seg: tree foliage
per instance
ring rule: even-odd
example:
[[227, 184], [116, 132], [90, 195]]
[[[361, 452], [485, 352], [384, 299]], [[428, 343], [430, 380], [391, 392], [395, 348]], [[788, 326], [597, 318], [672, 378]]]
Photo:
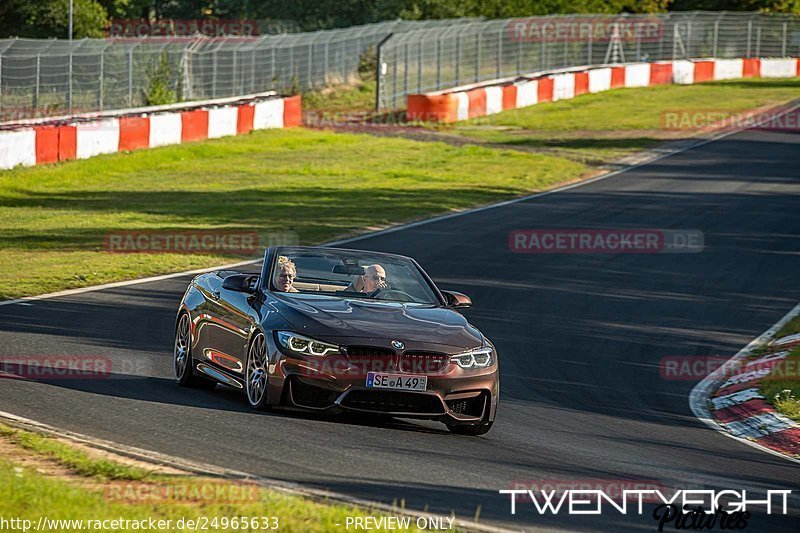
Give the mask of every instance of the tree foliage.
[[[800, 14], [800, 0], [74, 0], [75, 38], [100, 36], [109, 19], [131, 18], [160, 19], [196, 19], [200, 18], [245, 19], [269, 19], [294, 21], [307, 30], [349, 26], [399, 18], [415, 20], [435, 18], [471, 17], [502, 18], [567, 13], [633, 13], [693, 10], [757, 11]], [[0, 0], [0, 37], [11, 36], [60, 37], [66, 35], [68, 0]]]

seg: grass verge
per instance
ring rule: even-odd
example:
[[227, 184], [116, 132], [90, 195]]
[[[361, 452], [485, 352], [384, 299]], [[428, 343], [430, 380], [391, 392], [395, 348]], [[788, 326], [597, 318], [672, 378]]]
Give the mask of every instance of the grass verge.
[[[0, 517], [19, 519], [17, 530], [27, 520], [29, 530], [39, 523], [44, 531], [99, 529], [106, 531], [127, 531], [144, 528], [133, 523], [148, 524], [149, 520], [170, 522], [168, 527], [158, 527], [162, 530], [195, 530], [189, 521], [220, 531], [262, 531], [266, 529], [279, 529], [283, 531], [323, 532], [343, 529], [348, 518], [379, 517], [384, 513], [341, 504], [315, 502], [299, 496], [285, 494], [251, 484], [182, 475], [176, 479], [157, 477], [120, 481], [127, 478], [109, 479], [93, 470], [74, 475], [47, 468], [46, 460], [64, 464], [63, 458], [78, 452], [66, 444], [32, 433], [0, 425], [0, 443], [5, 453], [0, 456]], [[412, 518], [410, 531], [419, 531]], [[120, 471], [124, 471], [125, 465], [118, 465]], [[31, 446], [20, 443], [36, 443]]]
[[609, 163], [634, 152], [650, 148], [663, 141], [684, 139], [698, 133], [707, 119], [717, 120], [722, 116], [784, 103], [797, 98], [800, 79], [751, 79], [706, 83], [694, 85], [667, 85], [643, 88], [618, 89], [601, 93], [582, 95], [573, 99], [541, 104], [466, 121], [453, 126], [439, 128], [440, 132], [464, 137], [498, 146], [553, 154], [586, 164], [600, 165]]
[[586, 166], [562, 158], [472, 146], [458, 147], [446, 144], [301, 129], [257, 131], [245, 136], [98, 157], [52, 165], [22, 168], [0, 172], [0, 299], [16, 297], [231, 262], [240, 259], [223, 253], [106, 253], [103, 240], [107, 234], [124, 235], [128, 232], [257, 231], [265, 243], [272, 236], [293, 235], [299, 243], [316, 243], [365, 230], [507, 199], [576, 179], [586, 172]]
[[[761, 380], [760, 387], [760, 393], [782, 413], [792, 419], [800, 422], [800, 347], [794, 349], [781, 361], [773, 368], [770, 374]], [[783, 326], [776, 335], [776, 339], [789, 335], [800, 333], [800, 316], [793, 319]]]

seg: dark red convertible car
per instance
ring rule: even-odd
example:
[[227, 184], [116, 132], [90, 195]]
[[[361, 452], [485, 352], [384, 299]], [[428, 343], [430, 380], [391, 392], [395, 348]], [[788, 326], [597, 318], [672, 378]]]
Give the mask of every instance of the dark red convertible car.
[[209, 387], [219, 383], [242, 390], [253, 408], [264, 409], [279, 405], [330, 412], [352, 411], [385, 416], [441, 420], [455, 434], [482, 435], [490, 430], [496, 415], [499, 392], [498, 354], [492, 343], [457, 311], [471, 305], [470, 298], [457, 292], [440, 290], [413, 259], [393, 254], [322, 247], [278, 247], [267, 249], [261, 275], [231, 271], [216, 271], [196, 276], [187, 288], [177, 314], [174, 354], [175, 377], [179, 385]]

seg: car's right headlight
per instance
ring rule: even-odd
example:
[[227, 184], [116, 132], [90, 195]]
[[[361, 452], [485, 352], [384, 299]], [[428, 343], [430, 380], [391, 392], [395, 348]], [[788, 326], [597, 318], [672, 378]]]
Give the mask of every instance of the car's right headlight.
[[451, 361], [459, 366], [459, 367], [467, 369], [476, 368], [484, 368], [489, 366], [492, 364], [493, 356], [493, 349], [490, 347], [483, 347], [459, 354], [451, 356]]
[[293, 332], [285, 331], [279, 331], [276, 333], [279, 344], [290, 353], [308, 355], [320, 357], [330, 355], [341, 354], [341, 350], [339, 346], [310, 338]]

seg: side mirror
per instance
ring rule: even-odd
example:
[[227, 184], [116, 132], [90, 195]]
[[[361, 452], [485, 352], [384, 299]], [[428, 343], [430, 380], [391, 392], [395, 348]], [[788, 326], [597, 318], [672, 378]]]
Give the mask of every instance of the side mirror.
[[233, 291], [254, 294], [258, 289], [260, 276], [252, 274], [234, 274], [225, 278], [222, 283], [222, 288]]
[[445, 298], [447, 302], [447, 306], [454, 309], [463, 308], [468, 308], [472, 306], [472, 302], [470, 298], [466, 295], [462, 293], [453, 291], [441, 291]]

